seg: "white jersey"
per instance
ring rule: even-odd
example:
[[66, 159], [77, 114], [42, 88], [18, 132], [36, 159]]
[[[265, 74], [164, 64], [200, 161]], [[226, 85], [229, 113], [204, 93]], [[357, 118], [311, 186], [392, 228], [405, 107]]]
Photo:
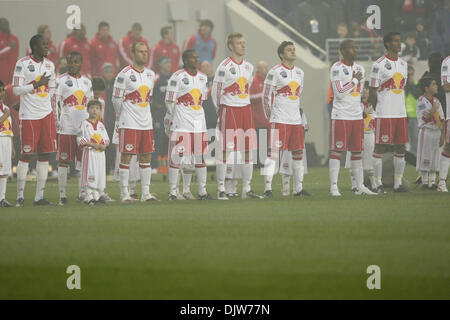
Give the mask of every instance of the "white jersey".
[[231, 57], [229, 57], [222, 61], [216, 71], [213, 83], [212, 94], [213, 101], [217, 109], [222, 105], [234, 107], [243, 107], [250, 104], [249, 88], [253, 79], [253, 65], [244, 59], [240, 64], [236, 63]]
[[370, 78], [370, 87], [378, 88], [377, 93], [377, 99], [376, 112], [377, 118], [402, 118], [407, 117], [405, 101], [404, 89], [407, 79], [407, 63], [399, 57], [397, 60], [390, 60], [387, 56], [383, 56], [373, 63]]
[[[51, 100], [56, 85], [55, 80], [55, 68], [53, 63], [49, 60], [45, 58], [40, 62], [38, 62], [31, 57], [33, 56], [27, 56], [17, 61], [14, 71], [13, 82], [13, 91], [16, 96], [20, 96], [20, 101], [19, 120], [36, 120], [44, 118], [53, 111]], [[39, 81], [44, 73], [50, 77], [48, 84], [34, 89], [32, 84]]]
[[302, 117], [300, 111], [300, 96], [303, 89], [304, 74], [303, 70], [296, 66], [289, 68], [282, 64], [280, 64], [273, 67], [268, 73], [264, 81], [263, 98], [263, 108], [266, 116], [271, 123], [296, 124], [302, 124]]
[[[339, 61], [332, 65], [330, 72], [330, 76], [334, 97], [333, 102], [333, 106], [331, 114], [331, 119], [348, 120], [358, 120], [363, 118], [363, 113], [361, 107], [361, 94], [363, 90], [365, 74], [364, 68], [360, 65], [356, 63], [352, 65], [348, 65], [343, 61]], [[354, 72], [362, 72], [362, 78], [360, 82], [352, 76]]]
[[[376, 114], [374, 110], [370, 106], [370, 112], [368, 113], [364, 119], [364, 133], [366, 134], [370, 134], [374, 133], [375, 125]], [[365, 107], [363, 103], [361, 103], [361, 107], [364, 112]]]
[[[441, 70], [441, 77], [442, 85], [450, 83], [450, 56], [447, 56], [442, 63]], [[446, 119], [449, 120], [450, 118], [450, 92], [446, 92], [445, 94], [446, 98]]]
[[78, 77], [71, 76], [69, 73], [65, 73], [57, 77], [56, 84], [56, 91], [55, 95], [56, 107], [59, 105], [61, 109], [59, 117], [59, 129], [58, 133], [68, 135], [76, 135], [83, 120], [87, 119], [89, 115], [86, 108], [88, 101], [93, 98], [92, 84], [90, 79], [85, 76], [81, 75]]
[[[0, 137], [8, 137], [13, 136], [12, 124], [12, 120], [10, 115], [4, 122], [0, 124]], [[0, 104], [0, 117], [3, 116], [4, 112], [9, 109], [7, 106], [1, 103]]]
[[146, 68], [141, 72], [138, 71], [131, 66], [127, 66], [118, 74], [115, 80], [113, 92], [113, 100], [117, 114], [119, 118], [119, 128], [124, 128], [140, 130], [146, 130], [153, 129], [152, 122], [152, 118], [150, 108], [150, 97], [153, 92], [155, 77], [155, 73], [151, 70]]
[[204, 110], [202, 106], [202, 101], [206, 100], [208, 95], [207, 80], [207, 76], [199, 71], [194, 75], [183, 69], [181, 69], [174, 73], [169, 79], [165, 100], [169, 102], [175, 102], [171, 130], [181, 132], [206, 132], [207, 130]]
[[[439, 101], [436, 97], [433, 97], [431, 102], [427, 97], [420, 96], [417, 101], [417, 106], [416, 110], [417, 114], [417, 119], [419, 128], [425, 127], [430, 129], [437, 130], [441, 130], [443, 127], [444, 116], [443, 112], [442, 107]], [[430, 112], [433, 106], [433, 104], [437, 104], [438, 106], [432, 117], [428, 121], [424, 119], [427, 117], [427, 113], [431, 113]]]

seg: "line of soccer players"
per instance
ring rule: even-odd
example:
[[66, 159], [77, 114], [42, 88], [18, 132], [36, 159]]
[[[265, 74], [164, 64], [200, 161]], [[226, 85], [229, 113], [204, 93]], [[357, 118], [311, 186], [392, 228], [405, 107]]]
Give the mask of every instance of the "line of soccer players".
[[[29, 162], [33, 154], [38, 153], [35, 205], [49, 205], [44, 194], [50, 152], [57, 151], [60, 198], [59, 205], [67, 204], [66, 188], [68, 168], [75, 159], [81, 172], [79, 183], [79, 199], [91, 205], [105, 201], [105, 150], [111, 141], [100, 119], [102, 103], [94, 98], [91, 80], [81, 74], [83, 58], [77, 51], [68, 54], [68, 72], [56, 77], [54, 64], [47, 59], [48, 43], [42, 35], [34, 35], [30, 41], [31, 54], [19, 60], [14, 68], [13, 85], [14, 94], [21, 97], [19, 113], [21, 138], [21, 155], [17, 168], [17, 195], [16, 206], [24, 206], [24, 191]], [[242, 198], [272, 198], [272, 178], [279, 165], [280, 155], [287, 150], [291, 153], [294, 196], [310, 196], [303, 186], [304, 119], [300, 106], [300, 98], [304, 84], [304, 71], [294, 64], [296, 57], [294, 43], [287, 41], [281, 42], [277, 52], [281, 62], [270, 70], [265, 79], [262, 100], [265, 114], [271, 124], [269, 132], [267, 156], [264, 168], [265, 182], [264, 196], [257, 195], [251, 188], [253, 172], [253, 151], [257, 149], [256, 133], [250, 105], [249, 89], [253, 75], [253, 66], [245, 59], [246, 49], [244, 36], [236, 31], [228, 35], [226, 44], [231, 54], [218, 65], [213, 83], [212, 96], [218, 115], [216, 164], [218, 188], [217, 200], [228, 200], [225, 184], [229, 154], [240, 152], [242, 161]], [[337, 184], [342, 151], [350, 151], [350, 165], [356, 195], [385, 193], [382, 183], [382, 157], [387, 145], [394, 145], [394, 192], [407, 191], [401, 183], [405, 166], [405, 144], [409, 139], [403, 88], [407, 77], [407, 63], [398, 57], [401, 46], [399, 33], [389, 33], [383, 38], [387, 53], [374, 63], [369, 78], [369, 91], [368, 104], [362, 101], [365, 73], [364, 68], [356, 63], [357, 49], [354, 41], [346, 40], [341, 43], [342, 60], [332, 66], [330, 74], [334, 96], [331, 124], [330, 155], [329, 167], [332, 196], [341, 196]], [[131, 46], [132, 64], [121, 70], [115, 80], [112, 100], [116, 114], [116, 129], [112, 141], [118, 142], [120, 158], [118, 171], [122, 202], [130, 203], [136, 200], [129, 194], [130, 164], [138, 164], [141, 183], [141, 201], [160, 201], [150, 192], [151, 172], [150, 163], [154, 142], [150, 104], [156, 74], [145, 66], [148, 59], [148, 50], [145, 43], [137, 42]], [[166, 131], [170, 138], [169, 151], [169, 201], [180, 199], [178, 190], [180, 169], [189, 169], [197, 173], [199, 200], [214, 200], [206, 189], [206, 171], [205, 156], [208, 151], [208, 138], [202, 101], [207, 99], [207, 76], [198, 71], [199, 59], [196, 50], [188, 49], [181, 55], [185, 67], [172, 74], [166, 92]], [[417, 101], [420, 127], [418, 165], [424, 181], [428, 181], [428, 172], [441, 171], [437, 190], [447, 192], [446, 181], [450, 161], [449, 102], [447, 108], [445, 145], [439, 159], [439, 139], [444, 119], [438, 100], [433, 98], [437, 85], [428, 79], [421, 79], [424, 96]], [[11, 172], [12, 134], [8, 107], [1, 103], [0, 158], [0, 206], [12, 206], [5, 200], [6, 176]], [[450, 93], [449, 56], [442, 64], [442, 80], [448, 103]], [[372, 191], [363, 185], [363, 168], [371, 168], [373, 163]], [[371, 127], [375, 127], [374, 135], [364, 135]], [[0, 99], [4, 94], [4, 86], [0, 84]]]

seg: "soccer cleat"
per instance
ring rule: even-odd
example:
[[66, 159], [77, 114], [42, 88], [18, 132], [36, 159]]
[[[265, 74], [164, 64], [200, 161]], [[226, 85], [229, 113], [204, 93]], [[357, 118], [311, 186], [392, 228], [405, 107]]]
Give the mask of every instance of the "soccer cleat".
[[377, 193], [373, 192], [368, 188], [364, 186], [362, 186], [358, 191], [358, 189], [354, 192], [356, 196], [357, 195], [377, 195]]
[[427, 188], [430, 190], [437, 190], [438, 186], [436, 184], [433, 184]]
[[178, 191], [177, 190], [176, 197], [177, 199], [175, 200], [186, 200], [182, 194]]
[[66, 197], [62, 197], [62, 199], [61, 197], [58, 203], [59, 206], [63, 206], [67, 204], [68, 202], [67, 198]]
[[87, 202], [85, 202], [86, 204], [90, 206], [94, 206], [96, 203], [97, 202], [93, 199], [92, 199]]
[[[105, 193], [103, 194], [99, 197], [99, 201], [101, 201], [101, 203], [109, 203], [117, 201], [113, 199], [106, 193]], [[133, 195], [131, 195], [129, 196], [133, 198]]]
[[397, 188], [392, 189], [395, 191], [393, 192], [410, 192], [409, 190], [402, 185], [401, 185]]
[[121, 198], [121, 202], [124, 203], [131, 203], [136, 200], [134, 200], [128, 195], [129, 196], [125, 196]]
[[16, 205], [14, 206], [19, 207], [23, 207], [24, 205], [24, 198], [18, 198], [16, 201]]
[[37, 201], [34, 201], [34, 205], [45, 206], [49, 205], [53, 205], [53, 203], [52, 203], [47, 200], [43, 198]]
[[290, 196], [290, 191], [288, 190], [283, 190], [282, 192], [282, 196]]
[[385, 191], [383, 186], [381, 185], [379, 185], [375, 190], [376, 193], [379, 194], [386, 194], [387, 192]]
[[83, 203], [85, 198], [83, 197], [85, 196], [78, 196], [77, 199], [77, 201]]
[[330, 188], [330, 192], [331, 196], [341, 196], [341, 195], [337, 187], [333, 187], [335, 188]]
[[104, 198], [100, 197], [99, 198], [96, 202], [96, 204], [106, 204], [107, 202]]
[[217, 196], [217, 200], [229, 200], [229, 199], [224, 191], [219, 191]]
[[260, 196], [254, 193], [255, 192], [251, 190], [246, 193], [243, 193], [242, 195], [242, 199], [264, 199], [264, 197], [262, 196]]
[[187, 200], [194, 200], [196, 199], [192, 194], [191, 192], [186, 192], [182, 194], [183, 198]]
[[448, 192], [448, 190], [446, 184], [440, 184], [438, 185], [436, 190], [439, 192]]
[[146, 194], [143, 194], [140, 201], [143, 202], [153, 202], [151, 201], [159, 202], [160, 200], [155, 197], [155, 196], [150, 193]]
[[272, 190], [268, 190], [264, 191], [264, 198], [272, 198], [273, 195]]
[[356, 192], [357, 190], [356, 186], [355, 188], [354, 186], [351, 190], [352, 192]]
[[134, 193], [129, 196], [133, 199], [132, 200], [136, 201], [139, 200], [139, 196], [135, 193]]
[[292, 194], [294, 195], [292, 196], [313, 196], [310, 193], [303, 189], [300, 192]]
[[0, 207], [12, 207], [13, 205], [9, 203], [6, 199], [2, 199], [0, 202]]
[[422, 177], [423, 176], [419, 175], [414, 182], [414, 184], [416, 184], [417, 185], [422, 183]]
[[170, 194], [168, 198], [169, 201], [177, 201], [178, 199], [176, 195]]
[[211, 195], [207, 193], [204, 195], [199, 195], [199, 199], [197, 200], [217, 200], [211, 196]]

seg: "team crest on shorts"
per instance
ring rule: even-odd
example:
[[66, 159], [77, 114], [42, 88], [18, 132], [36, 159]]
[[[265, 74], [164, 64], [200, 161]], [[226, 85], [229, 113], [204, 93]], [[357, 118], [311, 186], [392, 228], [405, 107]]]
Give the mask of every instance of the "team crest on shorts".
[[127, 144], [125, 147], [126, 150], [128, 151], [132, 151], [134, 147], [132, 144]]
[[23, 150], [26, 154], [27, 153], [31, 152], [31, 146], [30, 145], [27, 145], [23, 146]]
[[227, 148], [231, 149], [234, 148], [235, 145], [234, 142], [228, 142], [227, 144]]
[[340, 147], [341, 149], [344, 145], [342, 141], [337, 141], [336, 143], [336, 147], [340, 149]]
[[66, 160], [68, 158], [68, 154], [64, 152], [60, 154], [60, 156], [62, 160]]
[[383, 135], [381, 138], [382, 141], [386, 143], [387, 141], [388, 143], [389, 137], [388, 135], [387, 135]]
[[275, 146], [278, 148], [280, 148], [282, 145], [282, 141], [280, 140], [278, 140], [275, 142]]

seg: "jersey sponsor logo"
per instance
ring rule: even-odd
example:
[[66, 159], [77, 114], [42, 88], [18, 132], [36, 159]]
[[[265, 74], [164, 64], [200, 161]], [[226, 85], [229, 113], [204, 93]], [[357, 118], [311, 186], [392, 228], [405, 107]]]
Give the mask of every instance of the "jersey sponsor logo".
[[287, 74], [284, 70], [280, 72], [280, 75], [284, 78], [288, 77], [287, 76]]
[[401, 73], [396, 72], [390, 79], [383, 83], [380, 87], [381, 90], [387, 89], [388, 90], [392, 90], [395, 94], [399, 94], [402, 93], [405, 85], [405, 79]]
[[21, 66], [16, 66], [15, 72], [21, 72], [22, 68]]
[[297, 81], [290, 81], [289, 84], [277, 90], [277, 95], [287, 96], [290, 99], [295, 101], [296, 100], [299, 98], [300, 86]]
[[25, 145], [23, 146], [23, 150], [26, 154], [27, 153], [31, 152], [31, 146], [29, 145]]
[[244, 77], [239, 77], [236, 82], [224, 89], [224, 95], [229, 94], [233, 96], [237, 95], [239, 98], [244, 99], [248, 97], [248, 80]]
[[34, 72], [35, 70], [35, 68], [33, 64], [29, 64], [31, 65], [28, 65], [28, 69], [30, 72]]
[[124, 101], [131, 101], [131, 103], [136, 104], [141, 107], [144, 108], [148, 106], [149, 105], [150, 97], [150, 88], [145, 85], [142, 85], [136, 90], [126, 95]]
[[233, 66], [231, 69], [230, 67], [230, 73], [234, 75], [236, 74], [236, 70]]
[[190, 84], [189, 83], [189, 79], [186, 77], [182, 79], [182, 82], [186, 85]]
[[391, 70], [392, 68], [391, 64], [388, 62], [386, 62], [385, 67], [387, 70]]
[[383, 135], [381, 138], [382, 142], [386, 142], [385, 143], [389, 141], [389, 136], [387, 135]]
[[344, 68], [343, 71], [343, 72], [345, 75], [349, 75], [349, 73], [348, 69]]
[[72, 87], [73, 85], [73, 83], [71, 79], [67, 80], [65, 83], [68, 87]]
[[191, 109], [196, 111], [201, 110], [202, 106], [202, 95], [200, 90], [196, 88], [194, 88], [187, 93], [177, 98], [177, 104], [181, 104], [187, 107], [190, 107]]
[[132, 74], [130, 75], [130, 79], [133, 83], [134, 82], [137, 80], [134, 74]]
[[[44, 98], [48, 96], [49, 92], [49, 88], [48, 84], [47, 84], [39, 87], [32, 91], [35, 93], [35, 94], [42, 98]], [[39, 75], [36, 79], [35, 81], [37, 82], [41, 79], [42, 75]]]
[[85, 93], [81, 90], [77, 90], [63, 101], [64, 105], [68, 106], [69, 107], [74, 107], [78, 110], [80, 111], [86, 108], [87, 100]]

